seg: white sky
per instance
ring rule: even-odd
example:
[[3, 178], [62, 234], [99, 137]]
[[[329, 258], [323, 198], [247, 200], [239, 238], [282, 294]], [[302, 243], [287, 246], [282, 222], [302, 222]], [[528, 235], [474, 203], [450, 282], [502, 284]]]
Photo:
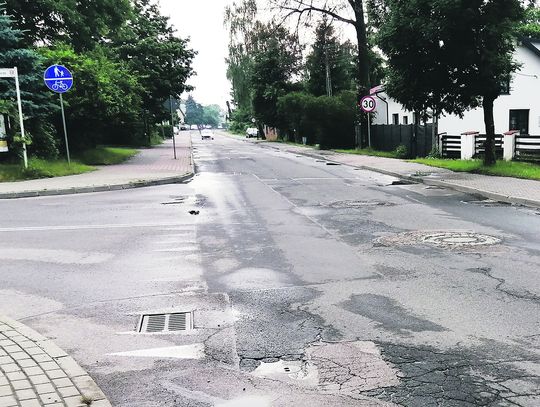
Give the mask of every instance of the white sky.
[[197, 74], [187, 82], [196, 88], [192, 93], [197, 102], [206, 105], [215, 103], [225, 108], [225, 101], [230, 99], [231, 86], [226, 77], [226, 66], [225, 59], [227, 55], [228, 35], [223, 23], [225, 6], [233, 0], [160, 0], [162, 13], [171, 18], [170, 22], [178, 31], [179, 36], [191, 38], [190, 44], [191, 48], [197, 50], [198, 54], [194, 61], [194, 68]]

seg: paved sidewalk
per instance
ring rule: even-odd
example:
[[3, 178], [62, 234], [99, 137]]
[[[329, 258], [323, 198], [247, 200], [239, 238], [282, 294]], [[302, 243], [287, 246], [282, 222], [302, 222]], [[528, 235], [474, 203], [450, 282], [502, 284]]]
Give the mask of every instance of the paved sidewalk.
[[177, 154], [177, 161], [173, 156], [172, 140], [168, 140], [161, 145], [147, 149], [142, 149], [138, 155], [123, 164], [108, 166], [101, 166], [95, 171], [84, 174], [60, 177], [25, 181], [0, 183], [0, 198], [14, 198], [49, 195], [56, 195], [124, 189], [146, 186], [180, 182], [190, 177], [193, 173], [191, 138], [190, 132], [182, 132], [176, 136]]
[[25, 326], [11, 319], [0, 316], [0, 407], [82, 407], [90, 405], [94, 407], [110, 407], [111, 405], [92, 379], [75, 361], [51, 341]]
[[340, 153], [323, 150], [317, 150], [313, 148], [273, 142], [259, 142], [261, 146], [304, 155], [370, 170], [435, 186], [445, 187], [467, 193], [476, 194], [490, 199], [517, 204], [540, 207], [540, 181], [512, 178], [453, 172], [452, 171], [397, 159]]

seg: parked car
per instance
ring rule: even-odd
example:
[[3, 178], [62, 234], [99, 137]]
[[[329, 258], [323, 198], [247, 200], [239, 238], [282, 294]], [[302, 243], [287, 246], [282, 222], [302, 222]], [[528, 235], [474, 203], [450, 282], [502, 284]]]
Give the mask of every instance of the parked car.
[[180, 124], [180, 130], [182, 131], [189, 130], [189, 125], [185, 124]]
[[194, 124], [190, 126], [190, 130], [198, 130], [198, 126]]
[[202, 140], [208, 139], [210, 140], [214, 140], [213, 133], [211, 130], [205, 129], [206, 130], [202, 130], [201, 135]]
[[246, 131], [246, 138], [257, 137], [259, 136], [259, 132], [257, 128], [255, 128], [251, 127], [253, 128], [248, 128]]

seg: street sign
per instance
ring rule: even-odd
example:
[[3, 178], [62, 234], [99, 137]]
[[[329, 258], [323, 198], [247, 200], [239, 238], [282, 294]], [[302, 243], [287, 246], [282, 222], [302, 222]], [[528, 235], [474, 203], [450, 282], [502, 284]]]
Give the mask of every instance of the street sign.
[[15, 78], [17, 74], [17, 70], [13, 68], [0, 68], [0, 78]]
[[374, 111], [376, 107], [376, 102], [374, 98], [370, 96], [366, 96], [361, 100], [360, 104], [360, 108], [365, 112], [370, 113]]
[[44, 76], [44, 81], [47, 87], [54, 92], [59, 93], [64, 93], [71, 89], [73, 85], [73, 78], [71, 72], [65, 67], [61, 65], [52, 65], [45, 71]]

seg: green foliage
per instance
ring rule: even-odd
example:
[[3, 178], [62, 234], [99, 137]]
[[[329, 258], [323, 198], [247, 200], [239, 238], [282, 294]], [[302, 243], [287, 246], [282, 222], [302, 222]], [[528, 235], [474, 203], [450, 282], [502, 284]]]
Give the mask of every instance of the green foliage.
[[153, 123], [158, 123], [169, 118], [170, 114], [163, 104], [171, 96], [178, 99], [184, 91], [192, 89], [186, 83], [187, 79], [193, 74], [192, 61], [196, 53], [188, 47], [188, 41], [174, 36], [175, 32], [169, 22], [169, 18], [160, 14], [159, 5], [151, 0], [133, 0], [133, 15], [122, 28], [114, 42], [115, 50], [122, 61], [126, 61], [130, 69], [139, 79], [140, 84], [144, 90], [143, 95], [143, 109], [148, 112]]
[[0, 182], [7, 182], [41, 178], [49, 178], [53, 177], [80, 174], [95, 170], [95, 168], [80, 163], [75, 161], [72, 161], [70, 166], [66, 161], [49, 161], [36, 158], [29, 159], [29, 165], [27, 169], [25, 169], [19, 164], [0, 164]]
[[396, 158], [401, 159], [408, 158], [408, 151], [405, 145], [400, 145], [394, 150], [393, 154]]
[[126, 161], [134, 156], [139, 152], [135, 149], [116, 147], [108, 147], [100, 146], [93, 149], [84, 151], [76, 157], [84, 164], [89, 165], [110, 165], [119, 164]]
[[60, 144], [58, 139], [56, 130], [53, 125], [42, 120], [37, 122], [33, 122], [32, 141], [27, 147], [29, 155], [33, 156], [37, 158], [56, 160], [59, 156], [59, 148]]
[[526, 9], [525, 13], [525, 17], [522, 24], [518, 28], [518, 33], [523, 36], [536, 39], [540, 38], [540, 8], [536, 7], [532, 4]]
[[315, 40], [310, 53], [307, 57], [306, 64], [307, 81], [306, 86], [308, 91], [316, 96], [327, 95], [327, 65], [330, 78], [331, 92], [335, 94], [343, 90], [349, 90], [354, 89], [354, 80], [356, 69], [356, 51], [350, 43], [341, 43], [335, 34], [333, 26], [324, 18], [316, 28], [315, 35]]
[[202, 105], [196, 102], [192, 95], [189, 95], [186, 104], [186, 116], [185, 120], [186, 124], [193, 125], [200, 125], [204, 124], [204, 109]]
[[[77, 152], [94, 146], [101, 143], [118, 144], [133, 137], [136, 133], [142, 130], [135, 125], [139, 122], [141, 103], [141, 88], [136, 76], [131, 72], [125, 63], [114, 61], [109, 58], [104, 50], [100, 47], [85, 53], [77, 53], [69, 46], [63, 44], [56, 47], [39, 49], [48, 64], [59, 63], [70, 67], [75, 78], [74, 86], [64, 97], [66, 108], [66, 115], [70, 132], [70, 146]], [[56, 120], [57, 128], [60, 128], [60, 118], [58, 114]]]
[[253, 126], [251, 121], [252, 117], [251, 109], [238, 108], [233, 111], [230, 120], [229, 130], [234, 133], [245, 134], [246, 128]]
[[278, 99], [278, 111], [287, 133], [291, 139], [298, 143], [306, 136], [308, 144], [318, 144], [321, 149], [332, 148], [342, 148], [351, 147], [354, 143], [355, 96], [354, 92], [344, 92], [335, 97], [321, 96], [317, 97], [303, 92], [293, 92]]
[[256, 31], [255, 28], [257, 24], [257, 4], [256, 0], [241, 0], [225, 8], [225, 24], [229, 30], [229, 41], [227, 63], [227, 77], [230, 81], [232, 85], [232, 94], [234, 102], [239, 109], [247, 110], [251, 108], [252, 100], [252, 91], [250, 82], [251, 72], [253, 64], [253, 57], [252, 52], [254, 48], [254, 40], [253, 35]]
[[258, 122], [274, 127], [278, 127], [282, 124], [277, 111], [278, 98], [286, 94], [291, 87], [291, 77], [300, 71], [301, 51], [297, 37], [289, 33], [284, 27], [271, 24], [259, 24], [254, 35], [255, 50], [253, 54], [254, 61], [250, 80], [253, 93], [253, 98], [252, 102], [254, 115]]
[[430, 159], [429, 158], [412, 160], [415, 162], [431, 166], [443, 168], [458, 172], [470, 172], [488, 175], [501, 176], [540, 180], [540, 165], [522, 162], [508, 161], [497, 161], [495, 165], [491, 166], [485, 166], [481, 160], [461, 160], [439, 159]]
[[130, 0], [99, 0], [85, 1], [63, 0], [4, 0], [7, 10], [13, 15], [17, 28], [25, 33], [24, 44], [30, 46], [39, 43], [51, 44], [57, 42], [65, 42], [71, 44], [77, 51], [92, 49], [97, 44], [105, 39], [111, 39], [125, 22], [131, 14]]
[[216, 127], [220, 124], [221, 120], [221, 112], [222, 114], [221, 108], [217, 105], [209, 105], [207, 106], [203, 106], [203, 123], [211, 126]]

